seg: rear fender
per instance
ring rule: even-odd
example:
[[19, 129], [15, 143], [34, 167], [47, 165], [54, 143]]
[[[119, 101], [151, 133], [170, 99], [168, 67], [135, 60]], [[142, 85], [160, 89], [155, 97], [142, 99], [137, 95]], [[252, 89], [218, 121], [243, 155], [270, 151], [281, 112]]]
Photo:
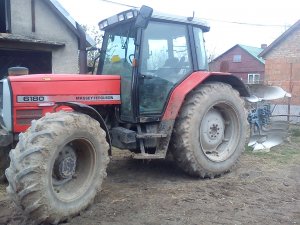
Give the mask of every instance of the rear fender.
[[99, 122], [101, 127], [106, 133], [106, 139], [109, 144], [109, 150], [108, 152], [110, 156], [111, 154], [111, 147], [112, 147], [111, 143], [111, 139], [108, 128], [104, 120], [100, 114], [92, 107], [81, 103], [75, 102], [59, 102], [61, 103], [56, 103], [57, 107], [66, 106], [67, 106], [73, 109], [74, 111], [82, 113], [88, 115]]
[[250, 93], [248, 87], [244, 84], [242, 80], [235, 76], [230, 74], [223, 74], [222, 76], [222, 73], [213, 73], [206, 79], [205, 79], [203, 83], [212, 82], [219, 82], [226, 83], [230, 85], [239, 92], [242, 97], [249, 97], [250, 95]]
[[229, 73], [209, 72], [199, 71], [193, 73], [188, 77], [174, 89], [171, 95], [164, 114], [162, 120], [175, 120], [182, 105], [186, 95], [196, 88], [200, 85], [209, 82], [221, 82], [229, 84], [240, 93], [241, 96], [246, 97], [250, 96], [249, 92], [247, 88], [243, 82], [238, 78]]

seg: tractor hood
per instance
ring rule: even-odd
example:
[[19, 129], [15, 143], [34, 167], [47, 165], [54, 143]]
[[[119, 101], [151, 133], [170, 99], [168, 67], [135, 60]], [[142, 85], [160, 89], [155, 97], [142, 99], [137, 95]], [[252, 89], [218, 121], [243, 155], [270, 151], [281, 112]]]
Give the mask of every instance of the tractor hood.
[[42, 82], [48, 81], [46, 82], [66, 81], [97, 81], [102, 80], [100, 81], [111, 80], [120, 80], [120, 76], [118, 75], [89, 75], [69, 74], [35, 74], [31, 75], [13, 76], [8, 77], [11, 82], [37, 82], [44, 81]]
[[80, 102], [89, 105], [118, 104], [120, 104], [120, 76], [116, 75], [80, 75], [76, 74], [70, 75], [58, 74], [60, 75], [48, 74], [41, 74], [37, 75], [11, 76], [8, 78], [11, 84], [13, 101], [15, 106], [29, 105], [36, 106], [42, 103], [69, 102]]
[[25, 130], [29, 125], [31, 120], [38, 119], [47, 112], [52, 112], [56, 104], [62, 102], [74, 102], [81, 103], [92, 106], [109, 105], [117, 105], [121, 104], [120, 95], [120, 76], [116, 75], [98, 75], [58, 74], [40, 74], [38, 75], [9, 76], [7, 79], [10, 84], [12, 105], [13, 123], [14, 131], [19, 132]]

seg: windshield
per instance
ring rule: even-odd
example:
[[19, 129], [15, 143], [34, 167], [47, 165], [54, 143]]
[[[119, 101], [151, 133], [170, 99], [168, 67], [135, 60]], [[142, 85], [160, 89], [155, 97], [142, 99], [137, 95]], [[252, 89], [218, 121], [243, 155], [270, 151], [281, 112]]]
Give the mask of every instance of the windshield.
[[118, 75], [125, 76], [131, 76], [131, 72], [132, 70], [131, 66], [134, 54], [135, 47], [134, 42], [134, 29], [132, 29], [132, 22], [127, 24], [119, 25], [105, 32], [104, 41], [102, 48], [102, 57], [100, 57], [100, 69], [99, 73], [102, 74]]
[[105, 31], [105, 35], [103, 41], [98, 71], [98, 74], [117, 75], [121, 75], [121, 116], [128, 117], [132, 116], [131, 84], [132, 82], [132, 61], [134, 57], [135, 47], [135, 30], [132, 22], [123, 24], [116, 26], [113, 28]]

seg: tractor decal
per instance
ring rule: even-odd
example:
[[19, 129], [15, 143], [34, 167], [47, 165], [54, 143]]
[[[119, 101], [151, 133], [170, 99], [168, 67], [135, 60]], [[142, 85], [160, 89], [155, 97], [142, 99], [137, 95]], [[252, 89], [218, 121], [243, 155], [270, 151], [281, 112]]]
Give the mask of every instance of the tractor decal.
[[27, 96], [21, 95], [23, 96], [17, 96], [17, 102], [19, 103], [23, 103], [42, 102], [54, 102], [73, 101], [81, 101], [79, 102], [86, 101], [120, 101], [120, 95], [71, 95], [43, 96], [34, 96], [30, 95], [30, 96], [25, 95]]

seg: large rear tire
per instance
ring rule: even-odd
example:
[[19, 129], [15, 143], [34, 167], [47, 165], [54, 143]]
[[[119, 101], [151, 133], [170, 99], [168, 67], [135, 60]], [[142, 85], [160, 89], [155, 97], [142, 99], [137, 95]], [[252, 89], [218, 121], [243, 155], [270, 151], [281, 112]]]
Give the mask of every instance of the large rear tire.
[[186, 172], [191, 175], [201, 177], [208, 177], [212, 178], [220, 175], [230, 170], [236, 163], [244, 148], [246, 138], [247, 126], [246, 111], [244, 107], [244, 101], [240, 98], [239, 93], [230, 86], [223, 83], [215, 82], [202, 85], [197, 89], [188, 95], [183, 105], [175, 124], [174, 130], [171, 141], [171, 150], [178, 165]]
[[7, 191], [9, 195], [12, 199], [35, 224], [43, 222], [54, 224], [76, 215], [92, 203], [96, 194], [100, 190], [103, 179], [106, 175], [106, 168], [109, 160], [108, 153], [109, 146], [105, 138], [105, 133], [100, 127], [99, 123], [87, 115], [74, 112], [67, 112], [61, 111], [56, 113], [48, 114], [44, 117], [36, 121], [33, 121], [31, 127], [24, 133], [20, 135], [18, 144], [15, 149], [11, 150], [10, 155], [11, 162], [10, 167], [6, 170], [6, 174], [9, 184]]

